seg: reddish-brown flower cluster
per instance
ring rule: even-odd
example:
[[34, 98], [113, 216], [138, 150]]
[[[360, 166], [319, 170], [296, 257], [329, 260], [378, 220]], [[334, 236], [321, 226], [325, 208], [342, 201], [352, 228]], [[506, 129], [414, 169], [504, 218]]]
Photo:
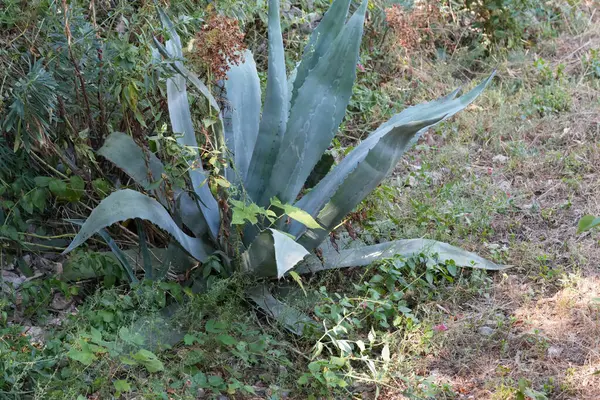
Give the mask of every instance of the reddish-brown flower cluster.
[[424, 38], [432, 37], [432, 26], [441, 21], [442, 17], [439, 6], [431, 0], [415, 2], [413, 9], [408, 12], [400, 4], [395, 4], [391, 7], [385, 10], [387, 24], [395, 34], [396, 39], [398, 44], [408, 50], [414, 50], [422, 46]]
[[241, 30], [237, 20], [217, 15], [213, 15], [197, 34], [194, 44], [193, 57], [199, 60], [210, 73], [215, 80], [226, 79], [226, 74], [229, 69], [229, 62], [236, 65], [243, 61], [244, 41], [244, 34]]

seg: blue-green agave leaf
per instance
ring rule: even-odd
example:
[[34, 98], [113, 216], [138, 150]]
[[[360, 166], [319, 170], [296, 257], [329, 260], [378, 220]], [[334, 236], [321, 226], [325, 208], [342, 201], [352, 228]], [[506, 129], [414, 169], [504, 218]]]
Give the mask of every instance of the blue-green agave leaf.
[[261, 90], [255, 62], [250, 51], [243, 53], [244, 62], [238, 65], [232, 65], [229, 70], [225, 82], [227, 104], [224, 108], [224, 121], [225, 139], [227, 146], [234, 154], [235, 169], [242, 183], [246, 178], [250, 162], [257, 138], [259, 128], [261, 107]]
[[[457, 99], [458, 89], [448, 95], [434, 101], [407, 108], [382, 125], [365, 140], [353, 150], [328, 174], [309, 192], [300, 199], [295, 205], [316, 217], [323, 208], [327, 204], [350, 173], [356, 169], [359, 163], [363, 161], [369, 152], [387, 135], [394, 136], [396, 145], [401, 147], [400, 155], [410, 147], [430, 125], [423, 126], [418, 131], [414, 130], [419, 121], [442, 121], [455, 114], [473, 102], [485, 88], [495, 74], [492, 75], [476, 87]], [[296, 237], [304, 231], [304, 227], [299, 224], [292, 222], [288, 232]]]
[[[127, 258], [127, 255], [120, 249], [116, 243], [105, 229], [100, 229], [97, 233], [104, 240], [111, 250], [112, 254], [121, 265], [125, 271], [131, 283], [137, 283], [138, 280], [132, 267], [130, 263]], [[83, 226], [86, 220], [76, 219], [67, 219], [66, 221], [74, 224], [79, 226]], [[93, 274], [88, 277], [96, 276], [96, 272], [92, 270]], [[84, 274], [82, 278], [84, 279], [89, 278]], [[66, 279], [69, 280], [72, 278], [67, 276]]]
[[317, 64], [320, 58], [326, 54], [330, 47], [341, 31], [345, 23], [350, 3], [350, 0], [335, 0], [327, 11], [317, 27], [311, 35], [309, 41], [305, 47], [302, 59], [297, 69], [293, 83], [293, 90], [290, 101], [293, 104], [298, 93], [299, 88], [303, 85], [308, 74]]
[[199, 238], [204, 236], [208, 231], [208, 227], [198, 200], [195, 193], [189, 193], [183, 190], [178, 190], [175, 195], [175, 209], [180, 220], [175, 220], [179, 225], [183, 224], [187, 226], [195, 236]]
[[323, 262], [314, 256], [308, 258], [295, 269], [299, 273], [306, 273], [332, 269], [369, 265], [377, 261], [399, 255], [407, 258], [421, 254], [436, 254], [438, 261], [444, 263], [452, 261], [458, 266], [490, 270], [501, 270], [511, 267], [504, 265], [498, 265], [475, 254], [443, 242], [426, 239], [408, 239], [388, 242], [339, 251], [323, 252]]
[[[167, 95], [169, 115], [174, 134], [179, 134], [177, 140], [180, 145], [198, 149], [197, 141], [194, 132], [185, 85], [185, 79], [180, 75], [167, 79]], [[220, 225], [220, 215], [218, 205], [209, 188], [206, 175], [202, 167], [202, 161], [198, 155], [195, 162], [190, 161], [189, 174], [194, 192], [198, 195], [200, 202], [199, 206], [209, 227], [209, 231], [213, 239], [217, 237]]]
[[261, 277], [275, 277], [280, 278], [302, 260], [305, 256], [309, 254], [305, 248], [297, 243], [288, 235], [274, 229], [266, 229], [257, 236], [246, 252], [242, 253], [242, 260], [244, 269], [254, 275]]
[[145, 272], [145, 279], [152, 280], [154, 279], [153, 268], [151, 256], [147, 243], [145, 229], [140, 219], [136, 219], [136, 226], [140, 244], [140, 250], [142, 255], [144, 274]]
[[161, 55], [172, 63], [170, 64], [175, 72], [186, 78], [188, 82], [194, 86], [208, 101], [210, 106], [217, 112], [219, 112], [219, 106], [214, 97], [206, 85], [199, 79], [197, 75], [187, 69], [180, 60], [176, 60], [172, 54], [167, 50], [165, 46], [154, 37], [154, 44], [160, 55]]
[[270, 317], [275, 319], [291, 332], [297, 335], [302, 335], [306, 326], [310, 326], [318, 329], [318, 325], [309, 316], [294, 308], [276, 299], [270, 292], [266, 285], [262, 284], [248, 289], [246, 293], [250, 299], [252, 299], [263, 312]]
[[173, 220], [166, 209], [155, 200], [141, 193], [128, 189], [124, 189], [113, 193], [101, 201], [99, 205], [94, 209], [64, 253], [68, 253], [82, 244], [94, 234], [114, 223], [130, 219], [138, 218], [150, 221], [173, 236], [190, 255], [200, 261], [206, 260], [211, 250], [201, 239], [191, 237], [184, 233]]
[[[269, 46], [267, 84], [261, 122], [259, 126], [259, 133], [253, 151], [245, 184], [246, 191], [252, 200], [258, 203], [261, 195], [266, 187], [272, 174], [274, 165], [280, 150], [282, 140], [286, 131], [286, 123], [288, 115], [288, 93], [283, 42], [280, 23], [279, 0], [269, 0], [268, 19], [268, 32]], [[269, 203], [267, 198], [265, 205]]]
[[[210, 94], [210, 92], [200, 80], [184, 68], [181, 60], [183, 56], [181, 41], [172, 22], [161, 8], [157, 7], [162, 24], [169, 32], [170, 38], [166, 43], [165, 56], [171, 56], [175, 59], [174, 64], [180, 74], [167, 79], [167, 99], [171, 124], [174, 133], [183, 134], [177, 138], [179, 144], [198, 149], [197, 142], [193, 126], [186, 87], [186, 79], [190, 79], [209, 100], [212, 106], [218, 110], [218, 106]], [[217, 202], [210, 191], [207, 181], [207, 177], [202, 168], [202, 162], [199, 156], [194, 162], [190, 161], [190, 168], [189, 173], [194, 192], [198, 195], [200, 201], [199, 205], [210, 232], [212, 238], [216, 240], [220, 225], [220, 214]], [[160, 52], [162, 46], [157, 46]]]
[[123, 268], [126, 272], [131, 283], [137, 283], [138, 280], [125, 254], [118, 246], [106, 230], [100, 229], [97, 233], [102, 237], [109, 247], [114, 256], [119, 262]]
[[[126, 173], [138, 184], [147, 190], [155, 182], [161, 179], [164, 172], [164, 167], [161, 161], [152, 152], [145, 150], [136, 143], [131, 136], [120, 132], [112, 132], [106, 139], [102, 147], [98, 150], [98, 154], [102, 156], [110, 161]], [[153, 191], [161, 203], [166, 206], [167, 201], [162, 187]]]
[[307, 178], [329, 145], [343, 118], [352, 93], [352, 88], [355, 78], [367, 2], [364, 0], [362, 4], [350, 19], [330, 47], [329, 51], [320, 58], [315, 68], [310, 71], [299, 91], [291, 110], [286, 132], [274, 168], [275, 173], [271, 175], [268, 188], [263, 193], [260, 204], [267, 204], [271, 197], [276, 197], [285, 203], [294, 202]]

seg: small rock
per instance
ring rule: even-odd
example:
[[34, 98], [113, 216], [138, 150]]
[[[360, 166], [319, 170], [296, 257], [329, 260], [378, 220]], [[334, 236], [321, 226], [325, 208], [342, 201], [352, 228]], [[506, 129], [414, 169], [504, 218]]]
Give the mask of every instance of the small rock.
[[229, 400], [229, 397], [224, 395], [220, 395], [215, 399], [220, 400]]
[[443, 179], [443, 175], [441, 172], [433, 171], [431, 172], [426, 172], [425, 174], [431, 179], [431, 183], [434, 185], [435, 185], [439, 184], [442, 180]]
[[405, 187], [415, 187], [417, 182], [416, 181], [415, 177], [411, 175], [406, 180], [404, 184]]
[[26, 279], [25, 275], [20, 275], [16, 273], [4, 270], [2, 270], [2, 279], [5, 283], [9, 283], [12, 284], [13, 289], [17, 289]]
[[495, 156], [492, 159], [493, 162], [501, 164], [505, 164], [508, 160], [508, 157], [507, 157], [503, 155], [499, 154]]
[[562, 354], [563, 350], [562, 348], [558, 346], [552, 345], [547, 350], [547, 354], [549, 358], [558, 358]]
[[44, 332], [42, 328], [41, 327], [33, 326], [24, 326], [23, 333], [24, 333], [30, 337], [32, 343], [42, 343], [43, 345], [44, 339]]
[[58, 310], [63, 310], [67, 308], [71, 303], [71, 301], [67, 300], [62, 293], [56, 293], [52, 301], [51, 306], [53, 309]]
[[196, 393], [196, 397], [199, 399], [204, 399], [206, 395], [205, 389], [199, 388]]
[[478, 329], [478, 333], [481, 335], [486, 336], [490, 336], [494, 334], [494, 329], [491, 328], [487, 326], [483, 326]]
[[502, 181], [497, 184], [497, 186], [498, 188], [504, 191], [508, 191], [511, 187], [511, 183], [508, 181]]

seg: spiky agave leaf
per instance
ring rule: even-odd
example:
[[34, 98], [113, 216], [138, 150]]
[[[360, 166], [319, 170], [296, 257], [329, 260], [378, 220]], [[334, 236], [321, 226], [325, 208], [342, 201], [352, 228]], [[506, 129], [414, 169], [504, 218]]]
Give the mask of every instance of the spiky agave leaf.
[[454, 261], [457, 266], [491, 270], [502, 270], [510, 267], [505, 265], [499, 265], [483, 258], [474, 253], [459, 248], [446, 243], [427, 239], [407, 239], [387, 242], [374, 245], [365, 246], [338, 251], [324, 251], [322, 255], [323, 261], [313, 257], [308, 258], [295, 269], [299, 273], [305, 273], [359, 266], [367, 266], [375, 262], [399, 255], [407, 258], [421, 254], [437, 255], [437, 260], [442, 263]]
[[258, 203], [273, 172], [273, 166], [280, 151], [288, 117], [288, 93], [283, 42], [279, 14], [279, 0], [269, 0], [268, 17], [268, 67], [267, 84], [261, 121], [258, 134], [253, 151], [244, 185], [248, 194], [253, 201]]
[[[387, 175], [400, 159], [403, 154], [416, 140], [423, 131], [432, 125], [444, 120], [462, 110], [476, 99], [490, 82], [494, 74], [463, 96], [456, 98], [457, 90], [438, 100], [408, 108], [395, 116], [382, 125], [352, 151], [309, 192], [295, 204], [317, 218], [323, 225], [324, 231], [306, 232], [313, 239], [304, 238], [304, 244], [313, 249], [320, 244], [328, 230], [332, 230], [342, 218], [362, 201]], [[297, 237], [305, 231], [305, 227], [293, 222], [289, 229], [290, 234]], [[370, 162], [364, 164], [368, 156]], [[368, 165], [374, 168], [369, 170]]]
[[257, 236], [247, 251], [242, 254], [242, 261], [244, 269], [256, 276], [263, 277], [274, 277], [281, 278], [288, 271], [298, 264], [303, 258], [309, 254], [307, 250], [288, 235], [274, 229], [266, 229]]
[[331, 142], [343, 118], [352, 93], [352, 89], [356, 74], [356, 66], [363, 29], [367, 0], [363, 0], [360, 6], [329, 47], [329, 51], [319, 59], [314, 69], [310, 70], [299, 91], [291, 110], [285, 135], [267, 187], [263, 192], [259, 204], [266, 205], [271, 197], [276, 197], [286, 204], [294, 201], [311, 172]]
[[78, 233], [63, 254], [70, 252], [82, 244], [93, 235], [103, 229], [117, 222], [138, 218], [149, 221], [166, 231], [193, 257], [200, 261], [204, 261], [213, 250], [201, 239], [191, 237], [184, 233], [175, 222], [164, 207], [155, 200], [141, 193], [128, 189], [124, 189], [113, 193], [101, 201], [99, 205], [93, 210]]
[[236, 175], [231, 174], [228, 179], [233, 182], [239, 181], [244, 182], [247, 176], [250, 163], [258, 136], [261, 110], [261, 100], [260, 83], [256, 68], [256, 64], [250, 51], [246, 51], [243, 56], [244, 60], [241, 64], [231, 66], [227, 74], [227, 79], [224, 84], [225, 86], [227, 103], [224, 109], [224, 128], [226, 145], [233, 154]]
[[[193, 126], [186, 86], [186, 77], [181, 74], [177, 74], [167, 79], [167, 100], [171, 125], [174, 133], [180, 134], [177, 138], [178, 144], [198, 150], [198, 146]], [[220, 226], [220, 213], [217, 202], [210, 191], [207, 178], [202, 166], [202, 161], [199, 155], [193, 160], [189, 160], [189, 173], [193, 190], [199, 198], [199, 207], [209, 228], [209, 232], [213, 240], [217, 238]], [[170, 37], [166, 44], [166, 51], [176, 59], [180, 60], [183, 56], [181, 41], [172, 23], [159, 6], [159, 15], [164, 26], [169, 32]], [[181, 70], [182, 66], [180, 61], [175, 61], [175, 65]], [[210, 93], [206, 90], [210, 99]]]

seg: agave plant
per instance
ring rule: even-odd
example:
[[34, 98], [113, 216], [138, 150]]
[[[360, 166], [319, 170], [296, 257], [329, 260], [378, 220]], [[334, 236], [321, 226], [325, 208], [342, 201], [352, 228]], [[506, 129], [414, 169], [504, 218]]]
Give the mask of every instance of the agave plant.
[[[175, 74], [167, 80], [167, 95], [171, 127], [181, 145], [197, 148], [186, 88], [189, 83], [207, 98], [211, 111], [218, 117], [217, 142], [231, 160], [224, 176], [239, 190], [224, 194], [238, 207], [262, 211], [248, 221], [241, 231], [243, 238], [236, 249], [223, 249], [233, 245], [222, 236], [224, 215], [209, 187], [201, 159], [190, 160], [189, 178], [193, 191], [175, 187], [173, 198], [169, 198], [161, 179], [165, 167], [154, 154], [144, 151], [127, 135], [120, 133], [110, 135], [99, 153], [122, 169], [149, 194], [127, 189], [116, 191], [102, 201], [92, 212], [66, 251], [71, 251], [96, 233], [100, 233], [119, 251], [103, 229], [110, 224], [129, 219], [146, 219], [169, 233], [183, 250], [200, 262], [205, 262], [213, 253], [241, 254], [237, 268], [260, 277], [271, 278], [282, 277], [295, 266], [298, 273], [351, 266], [366, 265], [381, 258], [401, 254], [406, 256], [429, 250], [444, 260], [452, 259], [459, 265], [490, 269], [503, 268], [476, 255], [444, 243], [421, 239], [402, 240], [338, 252], [327, 248], [320, 259], [311, 254], [343, 220], [393, 169], [404, 153], [423, 131], [460, 111], [477, 98], [491, 80], [491, 76], [468, 93], [458, 97], [458, 90], [435, 101], [408, 108], [384, 123], [351, 152], [309, 191], [303, 190], [307, 179], [329, 146], [345, 114], [355, 79], [367, 2], [363, 1], [348, 19], [351, 0], [335, 0], [310, 38], [300, 63], [288, 76], [285, 66], [278, 0], [269, 0], [268, 23], [268, 72], [266, 90], [262, 103], [259, 79], [253, 55], [247, 51], [241, 64], [232, 66], [224, 83], [227, 105], [222, 111], [205, 85], [184, 66], [181, 42], [173, 24], [159, 8], [159, 16], [170, 37], [165, 46], [155, 39], [156, 48], [173, 68]], [[273, 298], [262, 285], [250, 291], [252, 299], [272, 315], [282, 318], [288, 327], [299, 333], [304, 318]]]

